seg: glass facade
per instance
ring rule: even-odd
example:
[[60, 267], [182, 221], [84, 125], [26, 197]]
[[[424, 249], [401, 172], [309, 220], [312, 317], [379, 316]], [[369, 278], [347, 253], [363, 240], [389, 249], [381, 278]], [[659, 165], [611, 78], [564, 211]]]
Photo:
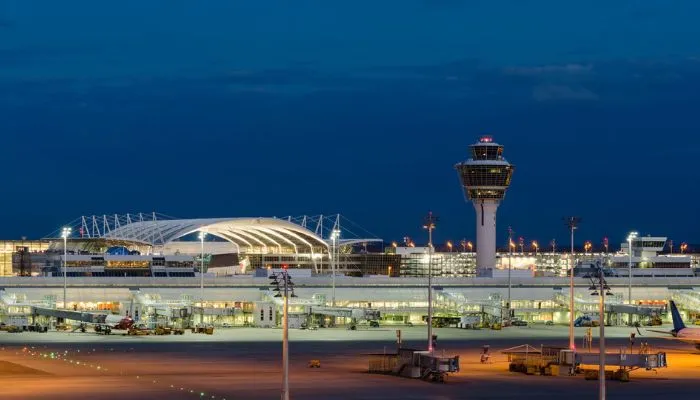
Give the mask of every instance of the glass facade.
[[471, 150], [472, 158], [475, 160], [501, 160], [503, 155], [503, 146], [494, 144], [483, 144], [481, 145], [472, 145]]
[[45, 262], [45, 258], [43, 254], [49, 247], [50, 241], [14, 240], [12, 241], [0, 241], [0, 276], [12, 276], [19, 275], [22, 270], [24, 270], [25, 275], [40, 271]]
[[418, 253], [401, 255], [401, 268], [400, 275], [407, 277], [427, 277], [429, 269], [432, 270], [431, 274], [435, 277], [471, 277], [475, 276], [476, 270], [476, 253], [455, 253], [435, 253], [431, 256], [425, 253]]

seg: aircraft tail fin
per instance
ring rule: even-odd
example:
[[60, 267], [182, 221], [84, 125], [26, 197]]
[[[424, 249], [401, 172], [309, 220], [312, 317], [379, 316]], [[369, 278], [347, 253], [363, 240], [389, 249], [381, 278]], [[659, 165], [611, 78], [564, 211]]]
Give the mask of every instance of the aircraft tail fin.
[[674, 332], [678, 332], [681, 330], [686, 328], [686, 327], [675, 304], [675, 302], [671, 300], [670, 303], [671, 310], [674, 330]]

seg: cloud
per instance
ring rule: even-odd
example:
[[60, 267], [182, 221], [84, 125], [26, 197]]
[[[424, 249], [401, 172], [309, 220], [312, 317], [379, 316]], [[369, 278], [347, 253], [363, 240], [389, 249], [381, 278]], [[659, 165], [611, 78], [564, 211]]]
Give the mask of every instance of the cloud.
[[591, 64], [566, 64], [564, 65], [559, 65], [529, 66], [522, 66], [508, 67], [504, 68], [503, 72], [508, 75], [530, 76], [547, 75], [559, 74], [574, 75], [578, 75], [587, 74], [591, 72], [593, 68]]
[[532, 96], [534, 100], [539, 101], [573, 100], [590, 101], [598, 100], [599, 96], [595, 93], [587, 89], [581, 87], [577, 88], [564, 85], [544, 84], [546, 85], [539, 85], [533, 88]]

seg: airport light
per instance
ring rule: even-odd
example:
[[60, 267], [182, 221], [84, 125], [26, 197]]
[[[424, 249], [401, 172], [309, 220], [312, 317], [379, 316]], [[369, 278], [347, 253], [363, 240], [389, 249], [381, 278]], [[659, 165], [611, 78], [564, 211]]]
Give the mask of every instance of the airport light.
[[[288, 321], [288, 301], [289, 297], [297, 297], [294, 293], [294, 285], [288, 273], [288, 265], [284, 264], [281, 272], [270, 276], [272, 286], [274, 286], [273, 291], [277, 292], [276, 297], [283, 296], [283, 352], [282, 356], [283, 360], [283, 383], [281, 397], [282, 400], [289, 400], [289, 358]], [[282, 279], [283, 287], [280, 287], [279, 279]]]
[[509, 251], [508, 274], [508, 287], [506, 308], [509, 324], [511, 319], [511, 293], [512, 285], [511, 276], [512, 262], [513, 250], [515, 247], [512, 238], [514, 232], [510, 226], [508, 227], [509, 239]]
[[687, 243], [683, 243], [680, 246], [680, 250], [682, 255], [685, 251], [686, 251], [688, 246]]
[[447, 241], [446, 245], [448, 248], [450, 253], [451, 251], [452, 253], [453, 245], [451, 241]]
[[203, 299], [204, 295], [204, 241], [206, 236], [206, 232], [200, 231], [198, 236], [200, 240], [201, 246], [200, 274], [200, 307], [201, 305], [200, 312], [200, 325], [203, 325], [204, 305]]
[[574, 268], [575, 264], [574, 243], [574, 231], [577, 229], [578, 225], [581, 221], [581, 217], [572, 216], [564, 218], [566, 225], [570, 228], [571, 244], [571, 256], [569, 273], [570, 283], [570, 302], [569, 306], [570, 310], [569, 333], [569, 347], [571, 350], [575, 350], [574, 331], [574, 317], [575, 313], [574, 294]]
[[535, 256], [539, 255], [538, 254], [538, 249], [539, 247], [538, 242], [533, 240], [531, 245], [535, 252]]
[[557, 240], [553, 239], [550, 241], [550, 245], [552, 248], [552, 253], [553, 255], [556, 251], [556, 241]]
[[[638, 238], [638, 233], [634, 231], [627, 236], [629, 258], [628, 265], [628, 303], [631, 307], [632, 303], [632, 263], [633, 251], [632, 251], [634, 239]], [[628, 322], [631, 327], [632, 324], [632, 313], [630, 309]]]
[[333, 251], [334, 255], [332, 257], [332, 266], [331, 264], [332, 272], [332, 306], [335, 307], [336, 288], [335, 283], [336, 279], [335, 274], [336, 276], [336, 264], [338, 263], [339, 257], [338, 243], [341, 231], [337, 228], [334, 228], [331, 233], [331, 238], [333, 245]]
[[523, 237], [519, 237], [519, 244], [521, 256], [524, 252], [524, 239]]
[[64, 277], [63, 298], [63, 309], [67, 309], [67, 268], [67, 239], [71, 233], [71, 227], [63, 227], [61, 237], [63, 238], [64, 244], [63, 272]]
[[592, 248], [592, 243], [590, 241], [586, 241], [584, 244], [584, 251], [585, 253], [589, 253]]
[[432, 302], [432, 254], [433, 250], [432, 237], [432, 232], [435, 228], [438, 219], [430, 212], [425, 218], [423, 228], [428, 230], [428, 240], [429, 238], [428, 247], [428, 319], [428, 351], [433, 352], [432, 327], [432, 315], [433, 311]]
[[605, 371], [606, 359], [605, 336], [605, 297], [612, 295], [609, 287], [604, 277], [604, 272], [600, 261], [597, 261], [597, 275], [595, 279], [591, 277], [591, 287], [588, 289], [594, 291], [590, 294], [594, 296], [599, 296], [599, 380], [599, 400], [606, 400], [606, 382]]

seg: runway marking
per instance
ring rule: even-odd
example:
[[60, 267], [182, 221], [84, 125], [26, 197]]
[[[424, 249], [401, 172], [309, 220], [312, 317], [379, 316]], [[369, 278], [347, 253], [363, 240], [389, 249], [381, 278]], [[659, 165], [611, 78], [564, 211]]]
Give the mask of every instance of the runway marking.
[[[110, 370], [100, 365], [92, 364], [88, 362], [79, 360], [71, 357], [69, 351], [65, 349], [63, 353], [58, 352], [42, 351], [33, 346], [24, 346], [21, 351], [16, 351], [15, 355], [30, 357], [37, 360], [56, 361], [62, 361], [78, 366], [94, 369], [99, 373], [103, 373]], [[206, 398], [214, 400], [227, 400], [227, 397], [220, 396], [191, 388], [180, 387], [178, 391], [187, 392], [202, 399]], [[82, 354], [97, 354], [96, 348], [91, 350]], [[140, 375], [136, 375], [135, 379], [140, 382], [144, 382]], [[165, 388], [175, 390], [175, 386], [172, 384]], [[160, 381], [152, 379], [151, 383], [157, 385]], [[81, 349], [77, 349], [74, 353], [81, 353]], [[128, 353], [134, 349], [129, 349], [124, 352]], [[0, 351], [6, 351], [5, 346]], [[123, 370], [119, 375], [124, 376]], [[47, 349], [46, 345], [43, 349]], [[112, 348], [110, 352], [114, 351]]]

